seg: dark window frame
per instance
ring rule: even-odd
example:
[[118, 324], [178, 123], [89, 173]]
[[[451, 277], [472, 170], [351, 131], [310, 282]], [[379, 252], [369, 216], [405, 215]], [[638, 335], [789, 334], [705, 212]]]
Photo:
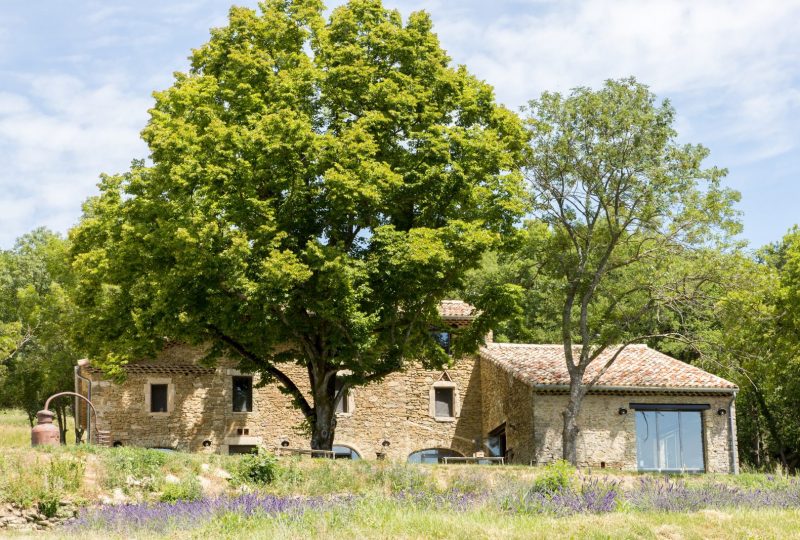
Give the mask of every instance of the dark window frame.
[[335, 459], [339, 459], [358, 460], [362, 459], [360, 453], [350, 446], [342, 444], [334, 444], [331, 449], [334, 453], [333, 458]]
[[[253, 377], [248, 375], [236, 375], [231, 378], [232, 398], [231, 405], [233, 413], [249, 413], [253, 412]], [[237, 403], [240, 403], [238, 399], [238, 394], [243, 391], [246, 392], [243, 405], [246, 410], [241, 410], [241, 404], [237, 409]], [[237, 381], [248, 381], [248, 385], [245, 389], [237, 388]]]
[[[350, 390], [348, 388], [342, 395], [340, 400], [336, 405], [335, 414], [352, 414], [349, 399], [349, 394]], [[336, 376], [334, 386], [335, 390], [334, 397], [339, 394], [341, 388], [343, 384], [337, 376]]]
[[[668, 412], [683, 413], [695, 412], [699, 414], [699, 427], [700, 455], [702, 459], [702, 468], [694, 468], [642, 467], [640, 464], [638, 433], [635, 439], [637, 447], [637, 470], [641, 472], [686, 473], [705, 473], [708, 469], [708, 447], [706, 437], [706, 419], [705, 411], [710, 409], [710, 405], [706, 404], [652, 404], [630, 403], [628, 406], [638, 412], [646, 413], [644, 412], [664, 413]], [[660, 439], [657, 423], [655, 429], [656, 440]], [[681, 449], [681, 454], [683, 454], [683, 440], [680, 441]], [[678, 421], [680, 426], [681, 420], [680, 415]]]
[[[499, 449], [499, 453], [496, 455], [492, 452], [493, 457], [506, 457], [508, 454], [506, 430], [506, 422], [504, 422], [492, 430], [487, 435], [487, 448], [493, 450], [495, 446]], [[496, 445], [491, 443], [492, 439], [496, 441]]]
[[[434, 417], [444, 419], [454, 418], [456, 414], [455, 408], [456, 404], [455, 386], [434, 386]], [[444, 392], [449, 393], [449, 402], [448, 406], [450, 414], [439, 414], [439, 405], [440, 401], [439, 396], [439, 392]], [[443, 400], [442, 403], [446, 403]]]
[[655, 403], [629, 403], [629, 408], [636, 410], [647, 411], [702, 411], [710, 409], [710, 404], [691, 404], [671, 403], [667, 404]]
[[[150, 413], [169, 413], [169, 383], [150, 383]], [[155, 391], [157, 387], [160, 392], [163, 388], [163, 409], [160, 407], [156, 407], [157, 403]], [[160, 395], [158, 401], [160, 403], [162, 399]]]

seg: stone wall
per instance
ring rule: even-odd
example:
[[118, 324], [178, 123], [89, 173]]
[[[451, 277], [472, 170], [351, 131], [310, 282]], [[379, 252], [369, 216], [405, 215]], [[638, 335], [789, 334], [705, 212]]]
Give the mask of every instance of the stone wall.
[[[584, 400], [578, 422], [580, 430], [578, 442], [578, 458], [580, 466], [599, 467], [603, 461], [607, 467], [629, 470], [637, 470], [635, 416], [630, 403], [664, 403], [709, 404], [711, 409], [703, 411], [705, 463], [708, 472], [731, 472], [730, 442], [727, 415], [721, 416], [716, 413], [720, 409], [729, 409], [731, 396], [700, 396], [648, 395], [627, 396], [613, 395], [588, 395]], [[534, 463], [539, 464], [562, 458], [562, 413], [568, 401], [568, 395], [558, 395], [536, 394], [534, 400], [534, 436], [536, 448]], [[628, 409], [628, 414], [621, 416], [618, 412], [620, 408]], [[730, 412], [735, 425], [735, 408], [731, 407]]]
[[66, 524], [75, 519], [78, 512], [76, 505], [68, 501], [58, 502], [51, 516], [35, 508], [23, 508], [13, 504], [4, 504], [0, 502], [0, 530], [15, 531], [19, 533], [26, 531], [42, 531]]
[[[561, 457], [562, 412], [567, 402], [567, 395], [536, 394], [531, 387], [488, 360], [468, 356], [446, 370], [429, 371], [414, 363], [406, 372], [392, 374], [383, 381], [352, 390], [352, 411], [337, 415], [336, 444], [351, 447], [364, 458], [373, 459], [383, 450], [389, 459], [404, 461], [414, 451], [431, 448], [450, 448], [466, 456], [483, 449], [487, 433], [504, 423], [511, 463], [547, 463]], [[232, 412], [232, 376], [239, 374], [234, 362], [222, 360], [215, 370], [201, 370], [195, 373], [130, 373], [123, 384], [115, 384], [93, 370], [83, 367], [81, 372], [93, 380], [93, 400], [99, 412], [99, 429], [110, 431], [112, 440], [127, 445], [174, 448], [187, 451], [227, 453], [230, 445], [263, 445], [274, 449], [286, 440], [292, 448], [308, 448], [308, 434], [303, 431], [303, 416], [273, 383], [258, 389], [255, 376], [252, 413]], [[704, 412], [706, 464], [710, 472], [729, 472], [731, 463], [727, 416], [717, 416], [716, 410], [729, 407], [730, 397], [643, 396], [588, 395], [579, 418], [579, 462], [585, 466], [636, 469], [635, 414], [618, 415], [619, 407], [628, 408], [631, 402], [656, 403], [708, 403], [711, 409]], [[454, 384], [457, 416], [444, 421], [431, 415], [431, 390], [434, 384]], [[182, 347], [167, 348], [153, 364], [164, 366], [195, 364], [203, 355], [202, 348]], [[146, 403], [149, 383], [169, 383], [169, 413], [150, 413]], [[286, 373], [308, 394], [307, 371], [300, 366], [285, 366]]]
[[[254, 377], [253, 411], [248, 413], [232, 412], [232, 376], [240, 374], [232, 362], [223, 360], [212, 373], [130, 373], [122, 384], [114, 383], [95, 370], [83, 368], [81, 373], [93, 380], [92, 399], [98, 411], [98, 429], [110, 431], [111, 440], [126, 445], [174, 448], [187, 451], [227, 453], [229, 445], [262, 445], [277, 448], [284, 439], [294, 448], [308, 448], [308, 435], [303, 429], [303, 415], [291, 405], [290, 397], [282, 394], [274, 383], [258, 388], [258, 376]], [[411, 452], [429, 448], [449, 448], [467, 456], [480, 448], [482, 431], [480, 374], [477, 357], [466, 357], [445, 370], [429, 371], [414, 363], [406, 372], [392, 374], [383, 381], [352, 390], [352, 412], [337, 415], [336, 444], [349, 446], [366, 458], [375, 458], [378, 452], [385, 451], [389, 459], [405, 460]], [[431, 413], [431, 386], [441, 382], [455, 386], [456, 416], [449, 420], [435, 419]], [[165, 366], [164, 371], [176, 364], [196, 364], [203, 354], [202, 348], [174, 347], [164, 351], [151, 365]], [[168, 384], [168, 413], [151, 413], [148, 404], [148, 389], [151, 384]], [[309, 387], [306, 369], [287, 365], [284, 370], [307, 395]]]
[[506, 445], [509, 462], [528, 464], [534, 457], [534, 448], [533, 433], [534, 405], [532, 389], [489, 360], [481, 360], [481, 380], [483, 392], [483, 432], [488, 433], [502, 424], [506, 423]]

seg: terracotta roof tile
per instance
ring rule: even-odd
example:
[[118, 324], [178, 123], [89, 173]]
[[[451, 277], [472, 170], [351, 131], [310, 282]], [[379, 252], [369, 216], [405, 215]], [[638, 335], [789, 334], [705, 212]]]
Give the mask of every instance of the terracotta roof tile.
[[[737, 389], [735, 384], [643, 345], [628, 345], [597, 383], [597, 387], [635, 387], [705, 389]], [[569, 377], [562, 345], [548, 345], [493, 343], [482, 348], [480, 352], [482, 357], [495, 363], [521, 380], [533, 385], [569, 385]], [[606, 351], [590, 365], [584, 377], [584, 382], [590, 382], [617, 349]], [[575, 347], [575, 355], [579, 354], [581, 347]]]
[[473, 306], [460, 300], [443, 300], [440, 304], [439, 312], [443, 319], [449, 319], [470, 320], [474, 318], [476, 314]]

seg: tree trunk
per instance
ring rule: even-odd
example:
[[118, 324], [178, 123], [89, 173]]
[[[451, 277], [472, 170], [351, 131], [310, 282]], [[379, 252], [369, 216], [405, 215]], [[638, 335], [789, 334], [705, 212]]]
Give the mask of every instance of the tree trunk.
[[784, 469], [789, 470], [789, 463], [787, 459], [786, 450], [783, 440], [778, 429], [777, 424], [771, 412], [761, 391], [754, 385], [753, 386], [754, 394], [759, 407], [766, 421], [768, 430], [774, 442], [778, 447], [778, 456]]
[[582, 375], [578, 378], [570, 382], [570, 395], [568, 404], [562, 414], [564, 422], [562, 436], [562, 454], [563, 458], [574, 466], [578, 466], [577, 453], [577, 444], [579, 429], [577, 423], [577, 419], [581, 409], [584, 393], [581, 383]]
[[331, 450], [333, 443], [336, 425], [335, 412], [335, 377], [329, 377], [326, 383], [324, 374], [318, 373], [315, 377], [312, 393], [314, 402], [314, 416], [311, 420], [312, 425], [311, 444], [311, 448], [317, 450]]
[[60, 441], [62, 445], [66, 444], [67, 423], [67, 419], [66, 406], [62, 405], [55, 405], [55, 409], [59, 431]]
[[336, 423], [332, 399], [319, 400], [315, 399], [314, 408], [315, 412], [315, 416], [312, 420], [311, 448], [317, 450], [331, 450], [333, 443]]

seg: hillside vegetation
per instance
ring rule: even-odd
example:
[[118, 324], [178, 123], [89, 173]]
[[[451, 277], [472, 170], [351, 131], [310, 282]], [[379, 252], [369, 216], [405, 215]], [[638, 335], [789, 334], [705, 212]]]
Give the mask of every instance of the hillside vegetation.
[[[706, 538], [792, 538], [800, 528], [800, 483], [793, 477], [777, 474], [659, 476], [592, 470], [577, 470], [563, 463], [545, 467], [412, 465], [387, 462], [276, 458], [267, 452], [251, 457], [190, 454], [145, 449], [80, 446], [30, 449], [20, 435], [29, 426], [17, 421], [0, 427], [0, 532], [3, 525], [3, 508], [19, 509], [22, 531], [46, 530], [35, 534], [47, 537], [139, 538], [236, 538], [245, 535], [257, 538], [547, 538], [559, 537]], [[19, 419], [17, 413], [3, 413], [2, 420]]]

